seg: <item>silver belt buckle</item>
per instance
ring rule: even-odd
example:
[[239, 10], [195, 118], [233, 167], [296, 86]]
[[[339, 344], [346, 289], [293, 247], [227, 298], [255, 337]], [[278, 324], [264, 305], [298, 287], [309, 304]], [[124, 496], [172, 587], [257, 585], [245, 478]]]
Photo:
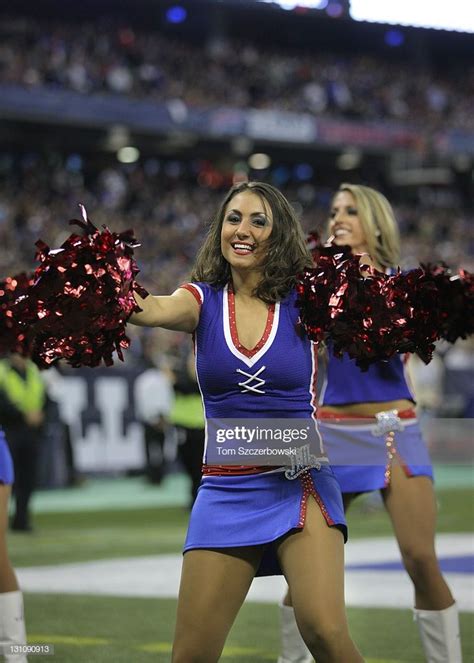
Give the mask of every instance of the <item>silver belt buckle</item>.
[[377, 423], [372, 431], [373, 436], [380, 436], [385, 435], [391, 432], [404, 430], [398, 412], [398, 410], [392, 410], [382, 411], [375, 414], [377, 421]]
[[315, 455], [310, 453], [309, 445], [305, 445], [297, 450], [296, 453], [291, 454], [291, 468], [286, 470], [285, 471], [285, 478], [292, 480], [297, 478], [308, 470], [313, 468], [317, 470], [321, 470], [321, 462]]

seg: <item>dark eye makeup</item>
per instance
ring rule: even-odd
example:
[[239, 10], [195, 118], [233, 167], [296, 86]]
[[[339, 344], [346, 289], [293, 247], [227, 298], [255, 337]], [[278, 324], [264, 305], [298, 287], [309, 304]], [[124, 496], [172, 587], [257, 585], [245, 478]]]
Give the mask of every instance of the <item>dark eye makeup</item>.
[[[348, 207], [344, 210], [348, 215], [353, 216], [357, 216], [358, 212], [356, 208], [352, 207]], [[339, 210], [337, 209], [333, 209], [330, 213], [330, 218], [333, 219], [337, 214]]]
[[[268, 220], [265, 216], [255, 215], [256, 216], [251, 215], [251, 220], [252, 224], [258, 227], [263, 227], [267, 224]], [[226, 217], [226, 221], [232, 223], [240, 223], [242, 218], [240, 214], [236, 212], [230, 212]]]

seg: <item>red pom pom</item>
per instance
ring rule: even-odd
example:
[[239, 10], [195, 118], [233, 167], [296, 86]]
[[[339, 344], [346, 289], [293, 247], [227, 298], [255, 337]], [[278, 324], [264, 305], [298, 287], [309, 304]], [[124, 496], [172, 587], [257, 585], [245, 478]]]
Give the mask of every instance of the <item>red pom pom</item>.
[[355, 260], [351, 261], [344, 273], [346, 284], [344, 299], [341, 303], [339, 313], [330, 332], [335, 354], [340, 355], [345, 351], [364, 370], [369, 364], [382, 359], [388, 359], [398, 352], [415, 351], [426, 356], [430, 355], [433, 349], [431, 338], [417, 337], [415, 341], [407, 336], [407, 326], [411, 309], [404, 292], [400, 292], [393, 288], [392, 278], [372, 268], [363, 268], [367, 276], [362, 276], [360, 272], [359, 256], [354, 256]]
[[359, 263], [358, 259], [336, 247], [319, 247], [312, 249], [315, 266], [307, 269], [298, 277], [296, 285], [301, 322], [310, 339], [318, 343], [325, 339], [332, 331], [342, 311], [347, 285], [346, 274], [351, 262]]
[[425, 273], [425, 281], [431, 283], [436, 293], [435, 303], [436, 317], [436, 324], [440, 337], [451, 343], [455, 342], [458, 338], [465, 338], [470, 335], [474, 334], [474, 275], [464, 270], [454, 273], [445, 265], [429, 265], [421, 265]]
[[0, 355], [16, 352], [25, 355], [28, 353], [28, 331], [27, 322], [23, 317], [21, 313], [22, 304], [26, 298], [26, 294], [33, 281], [32, 276], [22, 273], [12, 277], [7, 277], [0, 282]]
[[129, 347], [130, 342], [125, 333], [125, 323], [132, 313], [140, 310], [132, 294], [136, 290], [143, 296], [148, 295], [134, 280], [138, 270], [133, 257], [133, 248], [138, 246], [132, 232], [112, 233], [106, 227], [100, 232], [87, 218], [85, 208], [81, 205], [83, 221], [74, 220], [69, 223], [79, 225], [84, 231], [83, 237], [73, 233], [63, 244], [60, 249], [52, 250], [41, 241], [37, 242], [37, 258], [41, 263], [35, 272], [35, 283], [29, 288], [27, 304], [24, 308], [24, 318], [34, 325], [34, 341], [31, 351], [32, 359], [45, 368], [57, 359], [64, 358], [73, 366], [98, 366], [103, 360], [107, 366], [112, 364], [114, 350], [122, 360], [122, 349]]
[[453, 343], [458, 338], [474, 333], [474, 280], [472, 275], [464, 271], [453, 276], [446, 266], [423, 266], [405, 273], [399, 272], [391, 277], [370, 267], [364, 267], [364, 277], [360, 271], [360, 257], [351, 255], [346, 247], [321, 247], [312, 236], [310, 246], [316, 265], [299, 276], [297, 283], [298, 300], [302, 323], [309, 338], [317, 342], [330, 338], [336, 355], [346, 352], [364, 370], [372, 362], [389, 358], [399, 351], [417, 353], [426, 364], [431, 360], [435, 341], [442, 337]]

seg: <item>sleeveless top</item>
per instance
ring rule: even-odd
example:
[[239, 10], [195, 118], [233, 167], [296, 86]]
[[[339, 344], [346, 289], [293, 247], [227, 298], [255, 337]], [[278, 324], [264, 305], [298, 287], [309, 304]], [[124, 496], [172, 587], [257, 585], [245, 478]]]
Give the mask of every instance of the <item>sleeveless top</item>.
[[[201, 308], [199, 322], [194, 334], [197, 374], [206, 419], [287, 418], [307, 418], [315, 421], [316, 408], [317, 348], [298, 328], [299, 311], [296, 305], [296, 294], [294, 290], [286, 297], [270, 307], [264, 334], [256, 346], [250, 350], [239, 344], [235, 320], [234, 296], [231, 285], [215, 287], [205, 283], [189, 283], [182, 286], [195, 296]], [[204, 458], [206, 464], [207, 434]], [[321, 455], [325, 451], [320, 441]]]
[[345, 354], [340, 358], [333, 356], [331, 345], [329, 343], [325, 377], [321, 392], [320, 405], [341, 405], [353, 403], [360, 403], [377, 402], [407, 399], [415, 402], [414, 395], [409, 386], [405, 370], [405, 358], [398, 354], [386, 361], [380, 361], [370, 365], [367, 371], [362, 372], [353, 359], [351, 359]]

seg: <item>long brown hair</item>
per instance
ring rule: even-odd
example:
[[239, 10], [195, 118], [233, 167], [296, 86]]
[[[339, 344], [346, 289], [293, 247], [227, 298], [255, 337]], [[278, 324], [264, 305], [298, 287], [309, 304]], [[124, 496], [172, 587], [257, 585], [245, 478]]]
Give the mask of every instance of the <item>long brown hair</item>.
[[206, 239], [197, 256], [190, 280], [205, 282], [215, 286], [224, 286], [231, 278], [230, 265], [222, 255], [221, 242], [221, 231], [226, 209], [233, 197], [245, 191], [256, 194], [270, 207], [273, 218], [273, 229], [266, 243], [267, 256], [262, 269], [262, 277], [253, 294], [267, 303], [272, 303], [285, 297], [295, 284], [296, 276], [307, 266], [311, 266], [312, 262], [301, 225], [291, 205], [281, 192], [270, 184], [259, 182], [244, 182], [233, 186], [228, 192], [211, 222]]

